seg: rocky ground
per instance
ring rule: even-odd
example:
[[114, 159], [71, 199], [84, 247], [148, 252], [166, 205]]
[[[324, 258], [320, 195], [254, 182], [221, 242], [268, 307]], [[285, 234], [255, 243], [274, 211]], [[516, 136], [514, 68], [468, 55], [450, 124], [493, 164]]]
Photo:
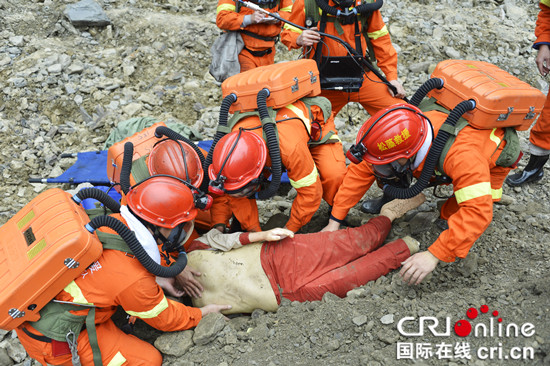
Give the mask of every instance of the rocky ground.
[[[209, 315], [195, 330], [164, 334], [139, 324], [138, 335], [154, 343], [165, 355], [165, 365], [391, 365], [398, 364], [537, 365], [550, 364], [549, 263], [550, 208], [546, 178], [523, 188], [504, 187], [504, 202], [495, 206], [494, 221], [465, 260], [439, 266], [431, 280], [414, 288], [403, 284], [396, 272], [350, 292], [343, 300], [329, 294], [322, 301], [307, 303], [284, 303], [276, 313], [256, 312], [228, 319]], [[192, 0], [97, 0], [112, 23], [106, 26], [88, 27], [74, 26], [63, 13], [75, 0], [0, 0], [0, 175], [0, 225], [49, 185], [28, 183], [29, 177], [57, 176], [75, 161], [59, 157], [60, 153], [99, 150], [114, 125], [131, 117], [151, 116], [192, 126], [209, 139], [213, 135], [221, 100], [220, 88], [209, 75], [210, 46], [219, 32], [215, 25], [215, 3]], [[450, 58], [489, 61], [547, 93], [547, 84], [534, 67], [535, 52], [531, 49], [538, 1], [490, 0], [385, 0], [382, 11], [400, 56], [399, 74], [407, 91], [412, 94], [440, 61]], [[441, 324], [436, 330], [444, 333], [447, 317], [451, 328], [472, 307], [479, 309], [484, 304], [491, 310], [470, 323], [494, 325], [494, 333], [463, 338], [452, 335], [435, 336], [426, 327], [423, 336], [411, 336], [419, 322], [407, 320], [405, 329], [397, 327], [403, 317], [435, 317]], [[428, 192], [428, 202], [396, 222], [389, 239], [412, 234], [425, 249], [440, 233], [435, 223], [438, 199]], [[0, 331], [0, 365], [33, 365], [11, 332]], [[336, 123], [347, 148], [366, 115], [355, 104], [341, 111]], [[283, 196], [262, 205], [262, 214], [288, 213], [289, 197]], [[515, 335], [499, 334], [494, 310], [505, 327], [512, 323], [523, 326], [526, 332]], [[317, 231], [326, 220], [327, 208], [325, 204], [305, 230]], [[357, 225], [370, 217], [353, 208], [348, 219]], [[298, 55], [279, 47], [278, 60], [295, 59]], [[433, 353], [414, 352], [408, 360], [406, 350], [410, 347], [432, 349]], [[521, 132], [522, 143], [525, 148], [528, 132]], [[520, 353], [533, 351], [532, 360]], [[373, 188], [368, 196], [380, 194]]]

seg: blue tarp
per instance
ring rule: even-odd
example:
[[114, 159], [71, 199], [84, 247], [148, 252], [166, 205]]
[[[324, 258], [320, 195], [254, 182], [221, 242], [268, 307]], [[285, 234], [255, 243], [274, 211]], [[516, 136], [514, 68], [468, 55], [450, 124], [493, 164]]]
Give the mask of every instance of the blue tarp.
[[76, 154], [77, 161], [63, 173], [57, 177], [53, 178], [35, 179], [30, 179], [29, 182], [35, 182], [40, 181], [44, 183], [72, 183], [70, 184], [90, 183], [94, 185], [109, 185], [110, 183], [106, 173], [107, 155], [107, 150], [102, 151], [80, 152]]

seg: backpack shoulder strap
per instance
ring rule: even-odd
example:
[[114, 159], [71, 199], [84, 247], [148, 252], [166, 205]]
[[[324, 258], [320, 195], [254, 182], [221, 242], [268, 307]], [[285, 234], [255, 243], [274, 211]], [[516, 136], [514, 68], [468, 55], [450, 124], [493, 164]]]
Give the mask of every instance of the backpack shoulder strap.
[[470, 124], [464, 119], [460, 118], [456, 125], [454, 127], [447, 125], [443, 124], [440, 129], [441, 131], [445, 131], [451, 134], [450, 135], [445, 144], [443, 148], [437, 164], [437, 170], [443, 174], [448, 175], [444, 172], [443, 165], [447, 154], [454, 142], [459, 132], [464, 128]]
[[316, 0], [304, 0], [304, 5], [305, 17], [306, 19], [310, 18], [313, 22], [313, 24], [317, 24], [317, 23], [321, 18], [320, 13], [320, 9], [317, 5], [315, 1]]
[[[112, 249], [116, 250], [133, 255], [132, 251], [128, 246], [126, 242], [119, 235], [115, 234], [108, 233], [97, 230], [95, 232], [103, 246], [104, 249]], [[86, 210], [86, 213], [90, 219], [98, 216], [107, 215], [113, 212], [102, 207], [98, 207], [100, 208], [95, 208]]]
[[506, 143], [497, 160], [496, 165], [504, 167], [510, 167], [517, 162], [520, 156], [521, 152], [521, 148], [519, 138], [516, 129], [512, 127], [508, 127], [504, 129], [504, 135], [503, 139]]
[[324, 119], [327, 120], [331, 115], [332, 111], [332, 107], [331, 102], [326, 98], [321, 96], [317, 96], [315, 97], [305, 97], [301, 99], [300, 100], [307, 106], [310, 111], [310, 119], [312, 119], [311, 108], [311, 106], [315, 105], [321, 108], [323, 115]]
[[133, 255], [133, 253], [124, 240], [119, 235], [115, 234], [107, 233], [96, 230], [99, 239], [103, 245], [103, 249], [109, 249], [116, 250]]
[[[372, 14], [372, 13], [368, 12], [370, 13], [361, 14], [359, 15], [359, 19], [362, 25], [362, 32], [366, 42], [368, 54], [367, 55], [370, 61], [374, 64], [377, 60], [375, 54], [374, 48], [371, 40], [368, 34], [369, 20]], [[373, 2], [371, 1], [373, 0], [369, 1], [367, 2]]]
[[[325, 122], [331, 115], [332, 111], [332, 107], [330, 102], [327, 98], [320, 96], [314, 97], [305, 97], [300, 100], [305, 104], [309, 111], [309, 118], [313, 123], [313, 115], [311, 111], [311, 107], [315, 105], [321, 108]], [[320, 140], [316, 141], [310, 139], [308, 143], [309, 146], [315, 146], [324, 144], [329, 143], [333, 143], [339, 141], [339, 138], [333, 139], [332, 137], [337, 133], [331, 130], [326, 133]]]
[[[458, 121], [454, 127], [444, 123], [440, 128], [440, 131], [444, 131], [449, 133], [450, 135], [443, 148], [436, 167], [437, 171], [445, 175], [446, 175], [443, 168], [443, 164], [446, 156], [448, 152], [455, 140], [458, 133], [465, 127], [469, 124], [465, 119], [461, 117]], [[450, 111], [438, 104], [436, 99], [434, 97], [422, 100], [418, 107], [422, 112], [437, 111], [444, 113], [448, 115]]]
[[[228, 126], [218, 126], [217, 130], [226, 133], [226, 134], [231, 132], [235, 125], [243, 119], [252, 116], [256, 116], [259, 118], [259, 111], [250, 111], [248, 112], [235, 112], [228, 122]], [[270, 107], [268, 109], [269, 115], [275, 126], [275, 130], [277, 141], [279, 143], [279, 138], [275, 120], [276, 118], [277, 111]], [[267, 139], [264, 132], [263, 137], [266, 142]]]
[[146, 162], [148, 155], [145, 155], [132, 162], [131, 170], [131, 174], [135, 181], [136, 182], [140, 182], [150, 176], [148, 168]]

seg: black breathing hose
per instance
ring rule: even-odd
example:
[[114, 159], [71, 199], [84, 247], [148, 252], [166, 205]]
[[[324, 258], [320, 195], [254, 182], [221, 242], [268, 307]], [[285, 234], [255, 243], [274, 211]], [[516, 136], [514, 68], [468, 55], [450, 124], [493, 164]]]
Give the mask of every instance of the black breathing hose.
[[133, 144], [130, 142], [126, 142], [124, 146], [123, 160], [121, 169], [120, 178], [120, 182], [121, 188], [124, 194], [127, 194], [130, 188], [130, 177], [132, 164], [133, 152]]
[[72, 198], [75, 202], [79, 204], [85, 199], [90, 198], [95, 199], [100, 202], [104, 204], [111, 212], [116, 213], [120, 213], [120, 203], [114, 199], [105, 192], [101, 190], [96, 188], [91, 187], [82, 189], [75, 194]]
[[[232, 104], [237, 101], [237, 94], [231, 93], [224, 98], [221, 103], [219, 117], [218, 126], [221, 126], [227, 128], [227, 124], [228, 120], [229, 110]], [[227, 132], [222, 131], [218, 129], [214, 137], [213, 141], [206, 158], [206, 163], [204, 167], [205, 172], [208, 178], [208, 169], [212, 162], [213, 156], [213, 152], [215, 147], [219, 141]]]
[[[419, 194], [428, 186], [437, 163], [441, 155], [444, 146], [450, 135], [450, 133], [439, 129], [439, 132], [434, 140], [426, 158], [423, 169], [420, 176], [415, 184], [408, 188], [400, 188], [388, 185], [384, 185], [384, 193], [392, 198], [405, 199], [411, 198]], [[460, 103], [451, 111], [444, 124], [449, 125], [454, 127], [461, 116], [468, 111], [475, 109], [476, 104], [474, 100], [467, 100]]]
[[174, 277], [183, 271], [187, 264], [187, 256], [184, 252], [180, 252], [175, 264], [169, 267], [164, 267], [153, 260], [144, 249], [132, 231], [116, 218], [109, 216], [99, 216], [92, 219], [86, 226], [88, 230], [92, 233], [99, 228], [105, 226], [114, 230], [126, 242], [132, 253], [149, 272], [160, 277]]
[[436, 88], [441, 89], [444, 85], [444, 80], [440, 78], [431, 78], [425, 82], [415, 93], [411, 98], [409, 103], [413, 105], [418, 107], [420, 103], [424, 98], [428, 92]]
[[177, 132], [167, 127], [163, 126], [158, 126], [155, 131], [155, 135], [157, 138], [161, 138], [165, 136], [173, 140], [179, 140], [184, 142], [191, 146], [197, 153], [201, 162], [201, 165], [204, 166], [205, 160], [204, 154], [202, 152], [197, 146], [196, 144], [189, 139], [183, 136]]
[[262, 200], [270, 198], [276, 194], [280, 185], [282, 173], [282, 165], [279, 144], [277, 140], [277, 136], [275, 130], [275, 123], [270, 116], [267, 106], [266, 100], [270, 93], [268, 89], [264, 88], [257, 93], [257, 106], [264, 133], [266, 137], [266, 142], [269, 152], [271, 160], [272, 178], [270, 183], [267, 189], [258, 192], [257, 197]]
[[204, 177], [202, 184], [200, 188], [205, 191], [207, 190], [209, 181], [208, 176], [208, 172], [206, 168], [206, 160], [202, 152], [194, 142], [169, 128], [164, 126], [158, 126], [155, 131], [155, 136], [158, 138], [162, 138], [163, 135], [173, 140], [179, 140], [184, 142], [191, 146], [195, 151], [198, 155], [200, 160], [201, 166], [204, 172]]
[[315, 0], [318, 7], [327, 13], [336, 16], [356, 14], [362, 14], [368, 12], [379, 10], [383, 4], [383, 0], [377, 0], [371, 3], [365, 3], [358, 6], [354, 8], [351, 14], [349, 13], [347, 9], [344, 9], [344, 12], [332, 6], [328, 5], [328, 1], [322, 0]]

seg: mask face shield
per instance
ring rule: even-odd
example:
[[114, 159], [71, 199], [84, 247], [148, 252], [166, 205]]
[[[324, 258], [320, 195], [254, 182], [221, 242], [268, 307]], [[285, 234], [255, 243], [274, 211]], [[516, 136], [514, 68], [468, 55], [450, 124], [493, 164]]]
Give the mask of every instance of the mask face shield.
[[412, 182], [412, 178], [411, 159], [405, 159], [407, 160], [402, 162], [394, 161], [388, 164], [380, 165], [372, 165], [375, 175], [379, 183], [383, 185], [387, 184], [393, 186], [401, 188], [408, 188]]
[[163, 242], [162, 250], [167, 253], [178, 252], [183, 251], [183, 245], [190, 235], [193, 229], [194, 225], [193, 221], [185, 222], [179, 225], [172, 229], [167, 238], [159, 232], [157, 232], [158, 238]]
[[260, 190], [260, 188], [261, 184], [260, 179], [254, 179], [246, 185], [236, 190], [225, 190], [225, 193], [232, 197], [238, 198], [245, 197], [250, 197]]

